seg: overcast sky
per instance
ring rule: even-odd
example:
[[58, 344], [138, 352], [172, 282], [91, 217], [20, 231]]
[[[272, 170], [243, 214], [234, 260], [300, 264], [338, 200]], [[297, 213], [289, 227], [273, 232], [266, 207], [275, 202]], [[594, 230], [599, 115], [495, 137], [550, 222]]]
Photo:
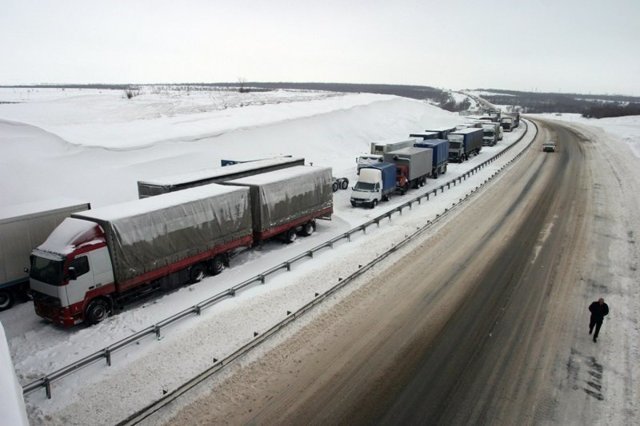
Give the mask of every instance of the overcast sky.
[[233, 82], [242, 77], [248, 81], [332, 82], [416, 84], [453, 89], [482, 88], [640, 95], [640, 0], [474, 0], [316, 0], [177, 0], [0, 0], [0, 84], [75, 83]]

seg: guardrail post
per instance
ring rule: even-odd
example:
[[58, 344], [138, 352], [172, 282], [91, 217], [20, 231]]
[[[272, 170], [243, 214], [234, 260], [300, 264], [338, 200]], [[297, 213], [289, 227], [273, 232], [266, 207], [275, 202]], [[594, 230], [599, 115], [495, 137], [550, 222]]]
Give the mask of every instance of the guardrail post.
[[351, 235], [350, 233], [346, 233], [345, 236], [348, 242], [351, 242]]
[[111, 352], [110, 348], [106, 348], [105, 351], [105, 355], [106, 361], [108, 366], [111, 366]]
[[47, 398], [47, 399], [51, 399], [51, 385], [50, 381], [46, 376], [43, 381]]
[[291, 266], [290, 262], [286, 262], [286, 267], [287, 271], [291, 271]]
[[308, 253], [308, 255], [311, 259], [312, 257], [313, 259], [314, 253], [311, 249]]
[[265, 275], [261, 274], [259, 277], [260, 282], [263, 284], [265, 283]]
[[161, 336], [160, 327], [156, 325], [154, 325], [154, 331], [156, 335], [157, 340], [160, 340]]

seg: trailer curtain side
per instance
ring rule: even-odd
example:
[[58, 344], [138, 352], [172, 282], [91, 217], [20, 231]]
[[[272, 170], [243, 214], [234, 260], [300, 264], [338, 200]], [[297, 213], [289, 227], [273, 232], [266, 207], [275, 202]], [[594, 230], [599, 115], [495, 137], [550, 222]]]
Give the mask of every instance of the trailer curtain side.
[[218, 246], [251, 236], [251, 212], [249, 206], [249, 191], [245, 188], [224, 186], [213, 184], [99, 209], [81, 214], [74, 214], [73, 217], [93, 221], [101, 225], [105, 233], [113, 266], [116, 283], [121, 283], [149, 272], [211, 250]]

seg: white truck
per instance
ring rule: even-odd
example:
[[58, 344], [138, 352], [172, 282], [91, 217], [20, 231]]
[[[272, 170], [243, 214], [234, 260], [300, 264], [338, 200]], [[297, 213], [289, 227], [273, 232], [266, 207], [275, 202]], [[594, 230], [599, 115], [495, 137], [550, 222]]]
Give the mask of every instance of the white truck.
[[90, 209], [89, 203], [66, 198], [61, 198], [9, 206], [0, 209], [0, 311], [10, 308], [17, 300], [25, 298], [28, 290], [29, 276], [29, 259], [32, 249], [44, 242], [50, 233], [67, 217], [73, 213]]
[[388, 196], [396, 190], [396, 168], [395, 164], [382, 162], [370, 165], [362, 168], [358, 177], [358, 180], [353, 188], [350, 201], [353, 207], [366, 206], [371, 208], [375, 208], [379, 202], [388, 200]]

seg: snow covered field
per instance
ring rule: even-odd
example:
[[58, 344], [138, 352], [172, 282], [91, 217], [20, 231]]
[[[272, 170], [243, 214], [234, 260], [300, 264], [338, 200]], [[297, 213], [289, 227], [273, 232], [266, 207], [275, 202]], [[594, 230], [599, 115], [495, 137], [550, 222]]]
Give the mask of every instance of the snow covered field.
[[[419, 101], [384, 95], [276, 91], [242, 95], [234, 92], [145, 93], [128, 101], [120, 91], [92, 91], [52, 90], [24, 93], [11, 89], [0, 89], [0, 102], [21, 101], [15, 104], [0, 104], [0, 195], [3, 205], [61, 196], [80, 198], [98, 206], [137, 198], [136, 180], [218, 166], [221, 158], [253, 158], [284, 154], [306, 157], [307, 162], [334, 167], [334, 176], [355, 177], [355, 156], [368, 151], [370, 142], [401, 138], [429, 127], [462, 123], [465, 119]], [[113, 424], [210, 366], [213, 357], [221, 358], [252, 339], [253, 332], [265, 329], [305, 303], [380, 250], [384, 250], [413, 229], [445, 211], [509, 160], [516, 150], [461, 185], [376, 229], [294, 267], [292, 273], [284, 273], [205, 311], [204, 315], [188, 319], [171, 329], [161, 341], [149, 341], [114, 354], [112, 367], [108, 368], [101, 362], [53, 384], [53, 399], [48, 401], [41, 390], [26, 397], [31, 423], [84, 424], [89, 417], [96, 424]], [[320, 222], [317, 233], [287, 246], [274, 242], [259, 250], [247, 251], [231, 261], [233, 266], [218, 276], [130, 308], [96, 326], [65, 330], [39, 320], [29, 302], [0, 313], [19, 378], [23, 385], [186, 308], [361, 223], [407, 200], [398, 196], [374, 210], [353, 209], [349, 204], [348, 191], [339, 191], [334, 198], [336, 212], [331, 223]], [[494, 147], [484, 147], [481, 154], [467, 163], [450, 165], [446, 181], [490, 157], [522, 133], [505, 133], [505, 141]], [[628, 132], [628, 143], [640, 143], [640, 119], [633, 124], [620, 126]], [[431, 179], [426, 187], [413, 193], [431, 190], [439, 184]]]

